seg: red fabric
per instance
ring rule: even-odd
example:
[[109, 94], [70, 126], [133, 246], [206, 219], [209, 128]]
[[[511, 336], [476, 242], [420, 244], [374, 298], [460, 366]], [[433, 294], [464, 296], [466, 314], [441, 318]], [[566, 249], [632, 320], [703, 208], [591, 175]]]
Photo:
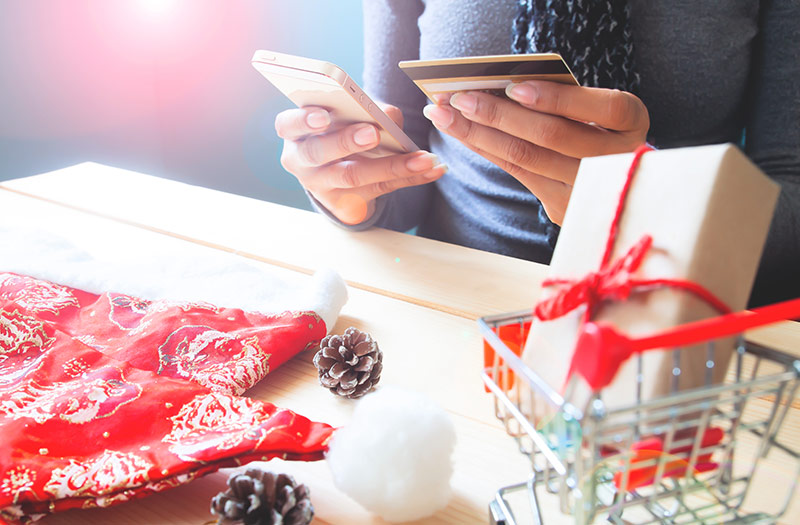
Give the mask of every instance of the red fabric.
[[147, 301], [113, 292], [97, 295], [24, 276], [0, 272], [0, 443], [0, 518], [14, 524], [20, 517], [69, 509], [105, 506], [173, 487], [221, 468], [274, 457], [301, 460], [321, 460], [333, 429], [271, 404], [238, 396], [299, 351], [316, 344], [326, 333], [325, 323], [313, 312], [290, 312], [268, 315], [198, 303]]

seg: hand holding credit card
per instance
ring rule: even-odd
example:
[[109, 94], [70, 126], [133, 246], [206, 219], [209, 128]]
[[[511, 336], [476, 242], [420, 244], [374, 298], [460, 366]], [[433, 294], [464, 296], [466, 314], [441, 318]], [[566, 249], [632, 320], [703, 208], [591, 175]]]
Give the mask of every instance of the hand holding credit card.
[[509, 84], [529, 80], [545, 80], [560, 83], [578, 85], [577, 81], [560, 55], [555, 53], [537, 53], [535, 54], [521, 54], [450, 58], [446, 59], [400, 61], [399, 66], [406, 74], [432, 101], [436, 101], [436, 95], [465, 91], [485, 91], [502, 93]]
[[619, 90], [580, 86], [558, 54], [492, 56], [401, 62], [400, 67], [433, 103], [423, 107], [423, 114], [439, 132], [460, 141], [466, 148], [488, 160], [516, 179], [538, 199], [551, 221], [559, 225], [563, 219], [581, 158], [632, 151], [646, 140], [649, 119], [646, 107], [634, 94]]

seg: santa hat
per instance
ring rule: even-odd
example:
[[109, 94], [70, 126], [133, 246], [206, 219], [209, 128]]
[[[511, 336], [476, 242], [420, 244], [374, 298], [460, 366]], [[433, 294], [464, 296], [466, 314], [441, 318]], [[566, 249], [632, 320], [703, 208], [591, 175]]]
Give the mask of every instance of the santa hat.
[[[134, 243], [123, 246], [82, 232], [66, 238], [18, 229], [0, 231], [0, 438], [5, 446], [0, 451], [0, 518], [15, 522], [66, 509], [112, 505], [176, 486], [218, 469], [275, 457], [313, 461], [328, 456], [337, 485], [370, 509], [393, 521], [420, 518], [442, 507], [449, 497], [450, 455], [454, 440], [452, 425], [443, 411], [418, 395], [387, 390], [364, 398], [349, 424], [338, 430], [272, 404], [238, 396], [273, 369], [307, 347], [314, 346], [332, 327], [348, 295], [343, 280], [332, 270], [321, 271], [312, 280], [191, 243]], [[365, 461], [373, 466], [374, 476], [361, 467]]]

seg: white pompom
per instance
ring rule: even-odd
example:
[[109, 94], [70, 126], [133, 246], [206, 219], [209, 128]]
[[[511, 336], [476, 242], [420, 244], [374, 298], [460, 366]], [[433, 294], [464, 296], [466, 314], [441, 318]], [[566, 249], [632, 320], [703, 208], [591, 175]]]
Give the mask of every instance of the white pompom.
[[367, 509], [392, 522], [409, 521], [429, 516], [447, 505], [451, 495], [450, 480], [453, 470], [451, 457], [456, 439], [455, 428], [448, 414], [430, 399], [420, 394], [391, 387], [383, 387], [359, 400], [350, 422], [336, 431], [330, 444], [327, 458], [336, 486]]

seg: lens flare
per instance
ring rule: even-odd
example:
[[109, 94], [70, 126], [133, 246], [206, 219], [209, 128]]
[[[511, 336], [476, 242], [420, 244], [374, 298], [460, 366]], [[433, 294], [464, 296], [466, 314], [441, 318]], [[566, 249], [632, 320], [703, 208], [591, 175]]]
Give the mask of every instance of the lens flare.
[[167, 14], [174, 10], [179, 0], [139, 0], [138, 2], [142, 10], [146, 13], [153, 16], [162, 16]]

